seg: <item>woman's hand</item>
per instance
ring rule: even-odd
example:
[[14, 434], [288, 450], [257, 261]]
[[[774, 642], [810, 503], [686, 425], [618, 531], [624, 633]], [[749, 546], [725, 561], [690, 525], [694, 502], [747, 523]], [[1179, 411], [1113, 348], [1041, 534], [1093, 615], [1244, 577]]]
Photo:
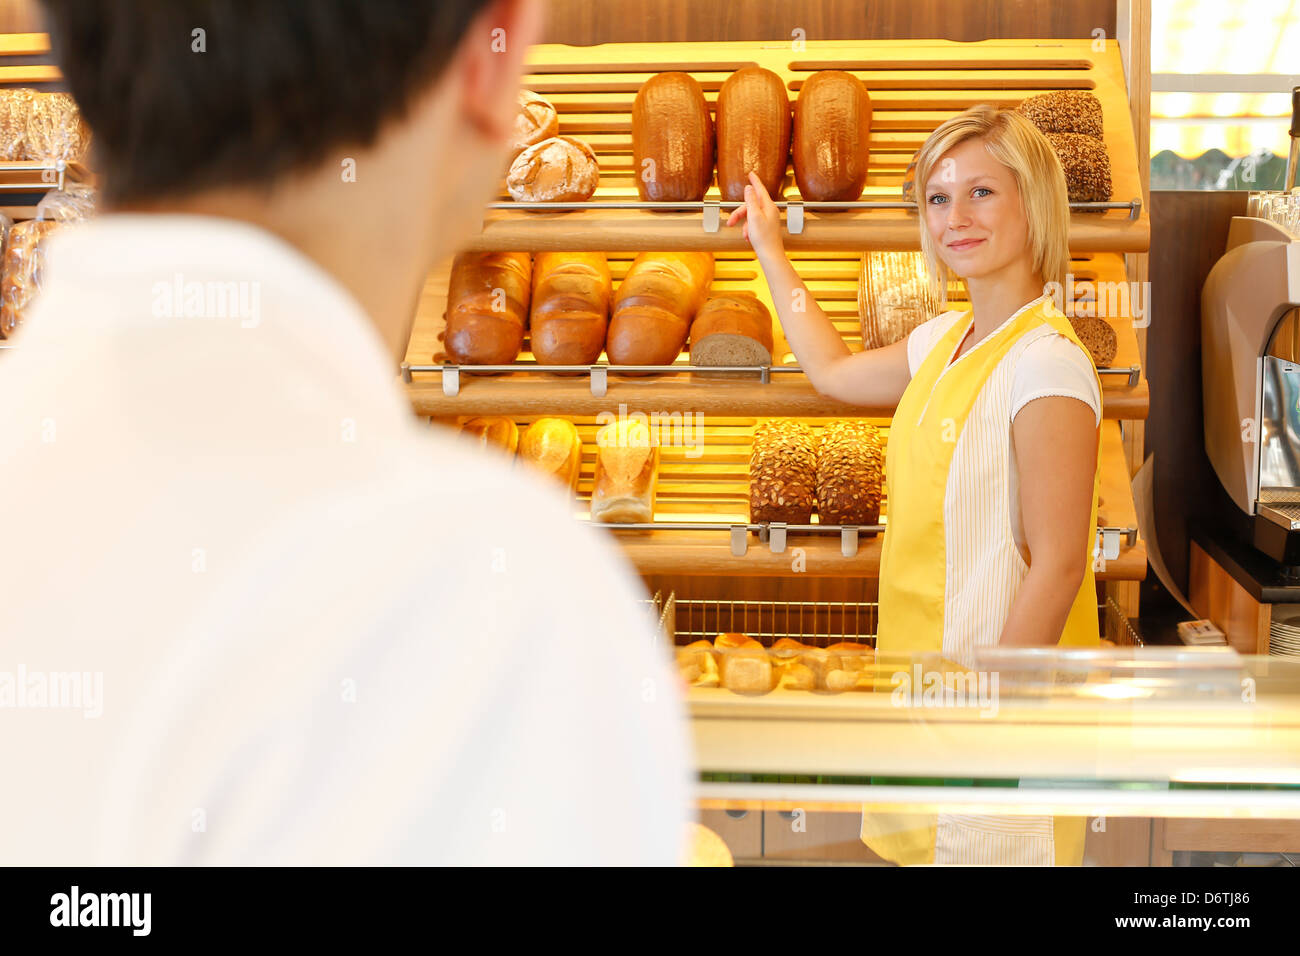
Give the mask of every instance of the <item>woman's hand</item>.
[[744, 205], [738, 207], [732, 211], [727, 221], [727, 226], [734, 226], [743, 219], [745, 223], [741, 233], [750, 243], [761, 263], [766, 264], [785, 256], [781, 233], [782, 225], [779, 211], [757, 174], [752, 171], [748, 174], [750, 183], [744, 189]]

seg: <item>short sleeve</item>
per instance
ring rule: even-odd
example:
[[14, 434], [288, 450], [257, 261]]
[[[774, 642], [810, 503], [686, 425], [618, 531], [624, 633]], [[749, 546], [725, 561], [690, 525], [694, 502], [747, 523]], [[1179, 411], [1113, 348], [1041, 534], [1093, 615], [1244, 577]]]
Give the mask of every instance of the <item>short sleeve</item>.
[[1035, 340], [1026, 347], [1017, 364], [1013, 378], [1010, 417], [1012, 421], [1024, 406], [1035, 399], [1054, 396], [1074, 397], [1093, 409], [1096, 420], [1100, 425], [1102, 408], [1096, 373], [1090, 357], [1080, 348], [1061, 334], [1049, 334]]

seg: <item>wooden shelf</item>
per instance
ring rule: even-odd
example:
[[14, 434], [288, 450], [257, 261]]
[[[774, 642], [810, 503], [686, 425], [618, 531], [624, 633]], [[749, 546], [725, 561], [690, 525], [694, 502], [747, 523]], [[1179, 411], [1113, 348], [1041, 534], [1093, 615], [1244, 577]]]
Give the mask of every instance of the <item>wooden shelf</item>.
[[[797, 54], [788, 44], [755, 42], [608, 44], [586, 47], [549, 44], [531, 48], [522, 85], [551, 99], [559, 113], [560, 133], [584, 139], [595, 150], [602, 174], [594, 202], [637, 201], [632, 158], [630, 112], [641, 83], [660, 71], [687, 71], [699, 79], [712, 108], [722, 83], [736, 68], [760, 64], [785, 79], [792, 103], [806, 77], [819, 69], [844, 69], [865, 81], [873, 103], [868, 179], [862, 200], [900, 200], [902, 177], [912, 156], [933, 129], [954, 113], [980, 103], [1012, 107], [1030, 95], [1061, 89], [1091, 90], [1102, 103], [1105, 140], [1112, 165], [1112, 201], [1126, 202], [1142, 198], [1137, 155], [1118, 44], [1110, 39], [1096, 52], [1091, 39], [1042, 41], [992, 40], [973, 43], [905, 40], [811, 41]], [[554, 212], [506, 208], [487, 210], [481, 233], [464, 247], [476, 250], [681, 250], [737, 251], [749, 248], [738, 228], [704, 232], [702, 213], [599, 209]], [[915, 209], [865, 209], [821, 212], [807, 211], [804, 232], [784, 237], [789, 250], [918, 250], [919, 226]], [[1144, 252], [1150, 247], [1149, 217], [1144, 207], [1135, 219], [1125, 209], [1072, 214], [1070, 248], [1080, 252]], [[782, 199], [800, 199], [788, 173]], [[704, 198], [720, 199], [716, 185]], [[508, 202], [504, 184], [498, 199]]]
[[[683, 575], [841, 577], [876, 578], [879, 572], [880, 537], [861, 536], [858, 553], [849, 559], [841, 555], [839, 535], [790, 532], [786, 552], [774, 553], [752, 533], [745, 556], [732, 555], [728, 530], [690, 531], [671, 529], [621, 531], [614, 525], [606, 526], [642, 575]], [[713, 522], [748, 523], [748, 463], [755, 418], [680, 418], [660, 421], [661, 463], [655, 511], [655, 523]], [[1104, 527], [1137, 528], [1136, 517], [1118, 424], [1104, 422], [1098, 524]], [[566, 415], [576, 423], [583, 442], [583, 460], [574, 517], [584, 521], [589, 513], [594, 471], [596, 417]], [[1146, 574], [1146, 551], [1140, 539], [1133, 547], [1122, 543], [1119, 558], [1109, 562], [1097, 580], [1141, 580]], [[541, 415], [510, 416], [523, 428]], [[875, 422], [887, 442], [890, 421], [881, 418]], [[794, 570], [795, 548], [801, 549], [803, 570]], [[881, 511], [887, 524], [888, 500], [884, 500]]]
[[[889, 417], [893, 408], [864, 409], [818, 395], [802, 372], [775, 374], [767, 385], [756, 379], [721, 379], [692, 372], [685, 354], [679, 360], [682, 373], [645, 378], [610, 374], [606, 396], [593, 396], [587, 377], [537, 373], [461, 376], [459, 395], [445, 396], [440, 372], [412, 372], [408, 392], [417, 414], [438, 417], [481, 414], [594, 415], [626, 405], [629, 410], [695, 412], [711, 415]], [[837, 327], [852, 350], [861, 349], [858, 309], [859, 256], [854, 253], [792, 253], [793, 262], [812, 294]], [[405, 360], [409, 366], [440, 364], [447, 360], [442, 344], [450, 263], [431, 273], [420, 301]], [[719, 253], [713, 292], [752, 291], [773, 310], [777, 365], [797, 364], [779, 330], [766, 281], [751, 253]], [[1121, 375], [1102, 374], [1104, 417], [1115, 419], [1145, 419], [1150, 395], [1145, 376], [1132, 385]], [[1122, 256], [1111, 253], [1077, 255], [1070, 266], [1076, 281], [1126, 282]], [[1116, 330], [1118, 345], [1114, 368], [1141, 366], [1130, 301], [1121, 314], [1105, 317]], [[616, 285], [627, 272], [633, 254], [611, 254], [611, 269]], [[963, 291], [954, 289], [951, 307], [964, 307]], [[530, 351], [520, 355], [522, 364], [534, 362]], [[1066, 302], [1068, 314], [1077, 306]]]

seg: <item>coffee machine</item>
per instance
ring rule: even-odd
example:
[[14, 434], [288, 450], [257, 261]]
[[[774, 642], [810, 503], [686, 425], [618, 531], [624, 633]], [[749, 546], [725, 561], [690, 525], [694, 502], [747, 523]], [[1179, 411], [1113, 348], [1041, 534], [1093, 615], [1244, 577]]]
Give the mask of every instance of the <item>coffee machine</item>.
[[1202, 291], [1202, 363], [1205, 449], [1224, 490], [1249, 522], [1252, 546], [1288, 568], [1300, 567], [1300, 308], [1300, 238], [1285, 226], [1266, 218], [1246, 216], [1231, 219], [1226, 252], [1211, 270]]

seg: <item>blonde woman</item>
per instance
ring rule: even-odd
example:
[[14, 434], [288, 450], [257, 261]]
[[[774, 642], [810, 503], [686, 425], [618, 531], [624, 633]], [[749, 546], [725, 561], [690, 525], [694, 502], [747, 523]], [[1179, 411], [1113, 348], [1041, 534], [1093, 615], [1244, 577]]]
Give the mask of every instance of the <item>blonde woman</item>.
[[[877, 648], [879, 654], [936, 652], [957, 662], [969, 662], [975, 648], [992, 645], [1097, 645], [1098, 627], [1093, 569], [1101, 411], [1100, 384], [1090, 357], [1048, 292], [1050, 282], [1064, 285], [1068, 263], [1069, 212], [1064, 174], [1051, 145], [1029, 121], [1015, 112], [979, 105], [946, 121], [927, 139], [916, 160], [921, 246], [932, 280], [944, 291], [950, 272], [964, 280], [972, 309], [948, 311], [919, 326], [906, 339], [882, 349], [853, 353], [806, 290], [784, 255], [778, 211], [756, 175], [727, 224], [741, 222], [766, 276], [787, 338], [815, 388], [826, 396], [866, 407], [894, 407], [885, 467], [888, 516], [881, 554]], [[1083, 821], [945, 814], [921, 819], [865, 815], [862, 836], [878, 853], [900, 862], [1079, 863], [1082, 855]]]

